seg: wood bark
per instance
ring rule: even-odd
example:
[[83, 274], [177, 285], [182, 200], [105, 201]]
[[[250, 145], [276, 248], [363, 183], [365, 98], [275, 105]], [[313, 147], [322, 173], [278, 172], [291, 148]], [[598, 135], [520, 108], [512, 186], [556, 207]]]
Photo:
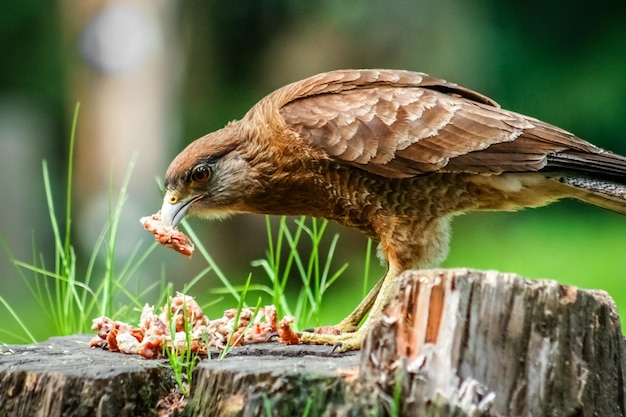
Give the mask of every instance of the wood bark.
[[525, 280], [513, 274], [464, 270], [407, 271], [399, 282], [395, 297], [385, 310], [385, 317], [369, 334], [363, 350], [360, 367], [362, 379], [371, 381], [378, 380], [384, 391], [391, 392], [397, 382], [401, 389], [401, 415], [442, 415], [571, 416], [624, 416], [624, 341], [616, 308], [612, 299], [604, 291], [586, 291], [545, 280]]
[[93, 416], [157, 416], [157, 401], [166, 395], [174, 386], [170, 370], [157, 361], [148, 361], [136, 356], [127, 356], [88, 348], [91, 335], [78, 335], [66, 337], [56, 337], [44, 342], [32, 345], [0, 346], [0, 417], [58, 417]]
[[[370, 331], [361, 351], [344, 354], [332, 353], [329, 346], [287, 346], [271, 343], [235, 348], [225, 360], [204, 360], [196, 367], [191, 395], [184, 416], [323, 416], [399, 415], [404, 416], [621, 416], [625, 415], [624, 342], [615, 304], [603, 291], [586, 291], [545, 280], [529, 281], [512, 274], [461, 270], [408, 271], [398, 281], [394, 299], [387, 305], [383, 316]], [[156, 404], [174, 386], [169, 369], [158, 362], [87, 348], [88, 336], [72, 336], [28, 346], [2, 346], [0, 358], [0, 416], [77, 416], [89, 415], [108, 416], [157, 415]]]

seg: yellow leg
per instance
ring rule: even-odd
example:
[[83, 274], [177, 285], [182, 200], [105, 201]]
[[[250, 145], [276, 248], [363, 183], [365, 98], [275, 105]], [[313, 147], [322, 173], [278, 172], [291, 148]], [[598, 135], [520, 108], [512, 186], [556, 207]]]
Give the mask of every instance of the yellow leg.
[[[368, 330], [374, 321], [380, 317], [383, 308], [390, 298], [398, 271], [390, 268], [386, 275], [378, 282], [374, 288], [351, 314], [338, 325], [347, 328], [354, 328], [355, 330], [337, 335], [318, 334], [307, 332], [302, 333], [301, 338], [301, 343], [312, 344], [320, 344], [339, 345], [339, 351], [347, 351], [360, 349]], [[369, 316], [360, 328], [356, 329], [362, 317], [356, 322], [357, 317], [368, 305], [372, 305]]]
[[367, 314], [371, 309], [379, 293], [384, 281], [385, 277], [382, 277], [353, 311], [339, 323], [333, 327], [342, 332], [342, 333], [353, 332], [357, 331], [361, 323]]

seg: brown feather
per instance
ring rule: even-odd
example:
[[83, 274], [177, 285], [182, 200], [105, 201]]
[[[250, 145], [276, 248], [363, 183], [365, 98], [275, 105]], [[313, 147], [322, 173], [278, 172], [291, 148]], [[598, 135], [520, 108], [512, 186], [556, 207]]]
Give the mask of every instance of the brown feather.
[[[602, 150], [568, 132], [535, 119], [502, 109], [493, 101], [475, 92], [423, 74], [400, 71], [363, 70], [359, 71], [338, 71], [321, 75], [280, 89], [264, 100], [272, 102], [288, 128], [293, 129], [301, 139], [324, 151], [332, 159], [388, 178], [404, 178], [432, 172], [458, 172], [498, 174], [504, 172], [535, 172], [549, 166], [548, 157], [570, 150], [596, 155]], [[623, 170], [624, 161], [617, 159], [618, 170]]]

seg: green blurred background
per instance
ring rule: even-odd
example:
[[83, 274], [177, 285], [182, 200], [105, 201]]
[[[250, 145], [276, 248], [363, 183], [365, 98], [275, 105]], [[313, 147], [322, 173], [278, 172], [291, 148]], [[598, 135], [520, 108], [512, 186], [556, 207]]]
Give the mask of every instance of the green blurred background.
[[[27, 0], [4, 3], [0, 19], [0, 122], [2, 215], [0, 219], [0, 234], [8, 250], [0, 254], [0, 296], [8, 300], [38, 339], [52, 335], [45, 313], [37, 306], [10, 260], [11, 256], [29, 262], [33, 257], [33, 243], [44, 259], [51, 259], [53, 249], [41, 174], [41, 160], [45, 158], [52, 167], [58, 210], [62, 213], [71, 115], [76, 102], [82, 103], [77, 136], [73, 226], [76, 249], [83, 269], [106, 218], [111, 192], [115, 195], [133, 155], [137, 158], [118, 236], [119, 266], [138, 244], [147, 249], [152, 239], [136, 220], [160, 208], [160, 192], [155, 178], [161, 178], [169, 161], [186, 143], [241, 116], [262, 96], [285, 84], [322, 71], [343, 68], [399, 68], [426, 72], [482, 92], [507, 108], [553, 123], [616, 153], [626, 154], [626, 2], [533, 0], [522, 2], [475, 0], [357, 2], [353, 1], [170, 1], [136, 0], [97, 2]], [[626, 218], [572, 201], [517, 213], [473, 213], [458, 218], [454, 224], [451, 254], [443, 266], [493, 269], [608, 291], [623, 311], [626, 307]], [[252, 270], [254, 282], [264, 282], [265, 276], [249, 262], [264, 255], [266, 244], [263, 216], [241, 216], [217, 223], [190, 221], [213, 256], [234, 283], [241, 283]], [[362, 272], [366, 240], [356, 232], [334, 227], [342, 235], [335, 265], [350, 261], [350, 268], [328, 293], [323, 316], [329, 325], [349, 312], [363, 294]], [[163, 278], [179, 288], [206, 266], [199, 256], [190, 261], [159, 247], [129, 283], [132, 292]], [[211, 273], [191, 293], [204, 303], [211, 299], [209, 289], [221, 286]], [[19, 333], [13, 320], [2, 320], [0, 342], [20, 342], [5, 332]], [[235, 303], [228, 297], [208, 310], [212, 317]], [[371, 272], [370, 285], [385, 271], [376, 263]]]

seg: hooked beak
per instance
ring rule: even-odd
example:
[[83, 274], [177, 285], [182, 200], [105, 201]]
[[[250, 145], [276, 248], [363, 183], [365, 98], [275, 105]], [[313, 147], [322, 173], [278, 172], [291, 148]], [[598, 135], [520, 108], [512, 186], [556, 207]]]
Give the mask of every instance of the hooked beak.
[[197, 195], [182, 199], [181, 199], [176, 195], [169, 191], [165, 195], [161, 209], [161, 218], [163, 223], [175, 227], [182, 221], [191, 205], [196, 201], [204, 197], [201, 195]]

